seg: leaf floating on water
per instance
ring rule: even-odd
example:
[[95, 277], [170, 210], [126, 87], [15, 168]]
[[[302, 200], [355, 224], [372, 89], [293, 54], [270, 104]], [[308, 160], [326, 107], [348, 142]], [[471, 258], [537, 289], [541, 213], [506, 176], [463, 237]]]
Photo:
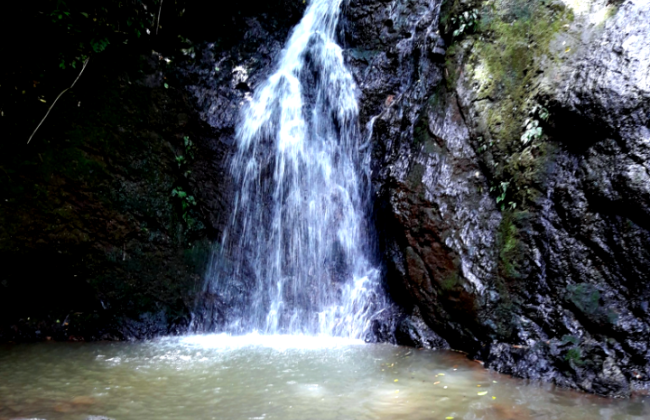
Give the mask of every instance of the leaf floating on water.
[[497, 383], [497, 381], [492, 381], [493, 383]]
[[394, 382], [398, 382], [398, 379], [395, 379]]
[[445, 418], [447, 419], [445, 420], [451, 420], [455, 418], [450, 416]]
[[438, 375], [442, 376], [446, 375], [444, 373], [439, 373]]
[[434, 381], [434, 385], [436, 385], [440, 383], [440, 381], [436, 381], [435, 383]]
[[479, 397], [480, 396], [488, 394], [487, 393], [487, 391], [482, 391], [484, 392], [478, 392]]
[[492, 399], [494, 400], [497, 398], [494, 396], [492, 396]]
[[478, 386], [477, 384], [477, 387], [481, 387], [480, 383]]

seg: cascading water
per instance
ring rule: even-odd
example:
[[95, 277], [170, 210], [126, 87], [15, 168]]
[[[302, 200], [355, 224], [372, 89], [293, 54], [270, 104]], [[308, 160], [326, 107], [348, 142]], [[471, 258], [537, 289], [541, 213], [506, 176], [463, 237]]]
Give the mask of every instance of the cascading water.
[[294, 30], [281, 56], [276, 70], [257, 90], [254, 96], [244, 108], [237, 135], [238, 149], [232, 161], [231, 172], [239, 188], [229, 226], [222, 241], [222, 248], [215, 254], [206, 282], [207, 291], [219, 297], [220, 304], [229, 307], [224, 329], [229, 332], [293, 333], [361, 337], [373, 315], [382, 310], [384, 300], [379, 285], [379, 272], [371, 263], [373, 251], [367, 232], [366, 219], [369, 200], [369, 151], [360, 134], [354, 81], [344, 64], [342, 51], [335, 41], [336, 31], [342, 0], [311, 0], [302, 20]]

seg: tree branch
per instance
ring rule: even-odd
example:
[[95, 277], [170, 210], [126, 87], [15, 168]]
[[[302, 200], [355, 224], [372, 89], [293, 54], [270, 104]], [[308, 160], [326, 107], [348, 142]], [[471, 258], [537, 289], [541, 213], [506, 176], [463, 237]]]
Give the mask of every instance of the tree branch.
[[60, 93], [52, 104], [49, 108], [47, 112], [36, 128], [28, 139], [27, 144], [29, 144], [32, 139], [49, 114], [59, 99], [64, 93], [73, 88], [79, 79], [81, 75], [85, 69], [89, 61], [89, 56], [85, 61], [80, 72], [77, 77], [69, 88], [67, 88]]
[[160, 25], [160, 20], [161, 10], [163, 2], [163, 0], [160, 0], [159, 13], [158, 12], [157, 22], [156, 31], [156, 35], [158, 34], [158, 30]]

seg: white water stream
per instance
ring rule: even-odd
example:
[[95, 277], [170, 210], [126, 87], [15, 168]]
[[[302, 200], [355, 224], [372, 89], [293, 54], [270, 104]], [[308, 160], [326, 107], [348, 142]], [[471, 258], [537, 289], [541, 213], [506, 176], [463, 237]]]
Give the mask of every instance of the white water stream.
[[354, 80], [345, 66], [341, 48], [336, 42], [336, 31], [342, 0], [311, 0], [302, 20], [293, 31], [282, 53], [275, 71], [256, 91], [251, 101], [244, 107], [237, 135], [238, 149], [232, 161], [231, 172], [239, 189], [229, 226], [208, 276], [207, 288], [231, 308], [225, 331], [237, 333], [246, 332], [319, 334], [350, 337], [361, 337], [373, 315], [382, 309], [383, 297], [379, 290], [379, 272], [371, 263], [373, 251], [367, 233], [368, 185], [370, 156], [361, 143]]

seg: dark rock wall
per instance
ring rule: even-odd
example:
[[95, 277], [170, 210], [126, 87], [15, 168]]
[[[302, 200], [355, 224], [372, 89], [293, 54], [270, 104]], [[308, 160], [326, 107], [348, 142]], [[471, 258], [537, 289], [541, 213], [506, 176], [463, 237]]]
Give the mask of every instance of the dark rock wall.
[[[3, 340], [43, 339], [48, 336], [58, 339], [85, 339], [142, 337], [173, 333], [187, 323], [193, 290], [198, 286], [210, 247], [210, 239], [220, 228], [209, 215], [220, 214], [219, 200], [205, 195], [203, 191], [220, 191], [222, 151], [215, 142], [213, 129], [201, 122], [184, 92], [175, 87], [160, 55], [152, 53], [149, 57], [123, 50], [90, 62], [77, 87], [61, 99], [30, 144], [25, 146], [26, 139], [10, 131], [2, 145], [2, 202], [0, 206], [0, 241], [2, 264], [0, 302], [0, 335]], [[195, 197], [196, 205], [187, 206], [182, 199], [171, 194], [175, 188]], [[124, 60], [131, 64], [115, 66], [115, 60]], [[176, 156], [185, 156], [180, 165]]]
[[[647, 203], [648, 81], [649, 56], [642, 39], [648, 39], [648, 5], [630, 0], [619, 7], [594, 0], [585, 11], [558, 3], [500, 2], [492, 9], [483, 2], [370, 2], [351, 0], [344, 31], [348, 58], [357, 78], [365, 121], [374, 121], [368, 132], [374, 145], [375, 218], [386, 266], [386, 284], [401, 310], [420, 320], [452, 346], [483, 360], [488, 367], [522, 377], [540, 379], [605, 395], [623, 396], [646, 391], [650, 377], [648, 314]], [[476, 11], [483, 21], [470, 31], [454, 35], [462, 13]], [[527, 129], [538, 126], [541, 134], [525, 138]]]

